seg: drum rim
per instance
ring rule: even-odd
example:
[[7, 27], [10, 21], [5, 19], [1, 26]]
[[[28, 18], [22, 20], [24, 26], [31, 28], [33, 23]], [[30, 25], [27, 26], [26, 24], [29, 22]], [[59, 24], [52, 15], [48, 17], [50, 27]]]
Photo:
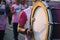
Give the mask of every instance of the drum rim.
[[32, 19], [34, 16], [35, 11], [38, 7], [42, 7], [44, 10], [46, 14], [46, 28], [47, 26], [46, 31], [46, 35], [47, 35], [45, 39], [46, 40], [48, 40], [48, 12], [45, 5], [41, 2], [36, 2], [33, 6], [32, 11], [30, 17], [30, 26], [33, 30], [32, 24], [33, 26], [33, 22]]

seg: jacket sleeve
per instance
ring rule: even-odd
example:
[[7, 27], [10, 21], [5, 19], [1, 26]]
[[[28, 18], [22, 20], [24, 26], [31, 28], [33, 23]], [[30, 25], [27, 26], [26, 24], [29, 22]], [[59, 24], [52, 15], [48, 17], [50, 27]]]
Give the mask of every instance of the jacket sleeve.
[[23, 28], [26, 23], [27, 19], [27, 18], [26, 14], [23, 10], [20, 14], [21, 14], [19, 18], [18, 24], [20, 24]]

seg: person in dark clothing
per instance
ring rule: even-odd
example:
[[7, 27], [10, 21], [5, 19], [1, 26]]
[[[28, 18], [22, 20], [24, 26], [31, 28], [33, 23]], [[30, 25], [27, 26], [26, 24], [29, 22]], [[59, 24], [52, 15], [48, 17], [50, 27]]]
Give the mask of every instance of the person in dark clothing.
[[10, 10], [10, 4], [7, 4], [6, 2], [6, 13], [8, 17], [9, 26], [10, 25], [11, 25], [12, 16]]

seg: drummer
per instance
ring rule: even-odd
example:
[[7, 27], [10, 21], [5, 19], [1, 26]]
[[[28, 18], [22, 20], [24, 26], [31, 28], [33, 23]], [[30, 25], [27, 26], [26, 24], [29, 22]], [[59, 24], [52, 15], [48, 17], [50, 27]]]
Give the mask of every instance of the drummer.
[[[25, 40], [31, 40], [31, 36], [30, 36], [32, 32], [33, 31], [28, 30], [30, 29], [30, 23], [29, 25], [30, 21], [30, 18], [32, 7], [28, 7], [28, 8], [22, 11], [21, 11], [18, 23], [17, 31], [21, 33], [25, 34]], [[37, 0], [32, 0], [33, 1], [33, 5]]]

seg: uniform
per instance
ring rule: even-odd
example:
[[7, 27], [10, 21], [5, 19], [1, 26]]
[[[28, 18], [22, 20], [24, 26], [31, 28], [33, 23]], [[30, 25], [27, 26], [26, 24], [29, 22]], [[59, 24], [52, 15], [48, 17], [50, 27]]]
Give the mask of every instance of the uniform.
[[[30, 7], [26, 9], [21, 12], [20, 15], [19, 19], [18, 24], [23, 25], [24, 25], [24, 27], [25, 29], [30, 28], [30, 16], [32, 8]], [[31, 40], [31, 37], [29, 35], [25, 35], [25, 40]]]

